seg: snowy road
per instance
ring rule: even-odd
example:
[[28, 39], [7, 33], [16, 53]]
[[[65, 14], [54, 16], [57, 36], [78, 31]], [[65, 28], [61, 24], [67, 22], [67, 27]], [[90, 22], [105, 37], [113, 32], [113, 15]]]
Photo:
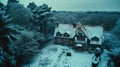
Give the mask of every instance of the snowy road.
[[[58, 45], [56, 44], [50, 43], [50, 45], [48, 45], [44, 48], [43, 49], [34, 59], [32, 63], [28, 65], [24, 65], [23, 67], [91, 67], [91, 62], [93, 55], [94, 54], [90, 54], [86, 52], [75, 52], [74, 50], [67, 46]], [[66, 53], [69, 52], [71, 53], [71, 56], [67, 56]]]

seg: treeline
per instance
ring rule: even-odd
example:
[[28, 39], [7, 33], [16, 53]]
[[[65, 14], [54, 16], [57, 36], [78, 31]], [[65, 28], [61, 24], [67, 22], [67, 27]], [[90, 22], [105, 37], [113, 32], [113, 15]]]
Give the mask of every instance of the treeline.
[[58, 21], [58, 22], [63, 23], [74, 23], [81, 22], [82, 24], [93, 25], [103, 25], [104, 27], [104, 29], [109, 31], [113, 28], [120, 17], [120, 12], [98, 12], [100, 11], [90, 12], [91, 11], [87, 12], [73, 12], [59, 11], [55, 11], [55, 16]]

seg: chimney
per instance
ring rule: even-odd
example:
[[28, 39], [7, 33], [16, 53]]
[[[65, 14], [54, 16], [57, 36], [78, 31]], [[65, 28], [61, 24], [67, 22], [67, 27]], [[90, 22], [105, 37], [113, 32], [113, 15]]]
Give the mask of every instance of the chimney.
[[76, 23], [73, 23], [73, 28], [76, 28], [77, 24], [76, 26]]
[[59, 23], [56, 23], [56, 27], [60, 26], [59, 25]]
[[101, 24], [102, 27], [104, 27], [104, 24]]

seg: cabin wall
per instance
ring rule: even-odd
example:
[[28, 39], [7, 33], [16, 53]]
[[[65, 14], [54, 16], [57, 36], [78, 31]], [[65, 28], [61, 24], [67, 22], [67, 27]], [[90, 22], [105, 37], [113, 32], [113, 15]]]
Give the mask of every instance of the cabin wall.
[[86, 44], [87, 42], [87, 38], [84, 39], [86, 40], [79, 40], [76, 36], [75, 38], [75, 43], [77, 43]]
[[69, 45], [74, 45], [74, 38], [65, 38], [59, 37], [55, 37], [55, 42], [56, 44]]
[[100, 39], [98, 41], [92, 40], [90, 40], [90, 44], [93, 44], [102, 45], [103, 41], [102, 38], [98, 38]]

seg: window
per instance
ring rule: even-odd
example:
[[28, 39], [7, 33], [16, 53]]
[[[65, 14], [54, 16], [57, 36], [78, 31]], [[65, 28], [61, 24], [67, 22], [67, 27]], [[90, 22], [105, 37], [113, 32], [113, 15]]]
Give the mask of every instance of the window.
[[58, 33], [57, 31], [56, 36], [62, 36], [62, 35], [59, 31]]
[[77, 36], [77, 39], [80, 40], [85, 40], [85, 36]]
[[95, 36], [96, 37], [91, 38], [92, 41], [99, 41], [99, 38]]
[[83, 33], [79, 32], [78, 31], [77, 36], [82, 36], [82, 34]]
[[86, 36], [80, 31], [75, 35], [80, 36]]
[[56, 39], [56, 43], [62, 43], [62, 39], [58, 38]]
[[70, 35], [69, 34], [65, 32], [64, 35], [64, 37], [69, 37]]
[[63, 44], [66, 44], [64, 45], [69, 44], [69, 40], [67, 39], [63, 39]]
[[75, 43], [71, 40], [69, 41], [71, 45], [72, 44]]

